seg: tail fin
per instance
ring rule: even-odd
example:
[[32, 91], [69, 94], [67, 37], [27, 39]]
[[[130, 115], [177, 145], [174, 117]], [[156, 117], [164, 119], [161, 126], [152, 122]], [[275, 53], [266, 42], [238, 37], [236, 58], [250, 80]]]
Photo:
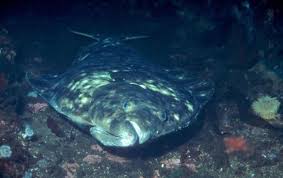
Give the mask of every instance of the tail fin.
[[56, 88], [56, 83], [58, 79], [57, 80], [57, 75], [43, 75], [39, 77], [32, 73], [26, 73], [26, 74], [25, 78], [28, 83], [32, 88], [34, 90], [41, 96], [46, 100], [49, 101], [52, 97], [54, 93], [54, 89]]
[[214, 82], [212, 80], [208, 79], [204, 80], [199, 79], [192, 82], [188, 83], [188, 85], [187, 89], [190, 90], [190, 91], [197, 101], [201, 106], [205, 105], [213, 95], [215, 90]]

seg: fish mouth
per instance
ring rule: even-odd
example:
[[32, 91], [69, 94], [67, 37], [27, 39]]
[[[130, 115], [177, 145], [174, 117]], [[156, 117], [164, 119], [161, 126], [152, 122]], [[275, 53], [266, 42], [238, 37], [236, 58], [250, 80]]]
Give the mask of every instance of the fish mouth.
[[143, 144], [144, 143], [150, 139], [151, 132], [141, 128], [137, 123], [133, 121], [129, 121], [134, 129], [138, 137], [138, 140], [139, 144]]
[[130, 122], [127, 121], [116, 124], [111, 130], [111, 132], [103, 129], [96, 126], [90, 128], [90, 134], [95, 138], [102, 144], [105, 146], [114, 147], [130, 147], [135, 145], [139, 143], [139, 137], [135, 129]]

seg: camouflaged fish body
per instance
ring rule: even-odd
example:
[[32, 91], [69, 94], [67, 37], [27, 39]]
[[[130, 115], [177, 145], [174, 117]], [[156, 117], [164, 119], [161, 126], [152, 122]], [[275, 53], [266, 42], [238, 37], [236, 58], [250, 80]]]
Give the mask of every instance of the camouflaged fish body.
[[166, 134], [177, 131], [188, 126], [197, 116], [202, 106], [206, 103], [213, 93], [213, 88], [211, 82], [192, 77], [184, 80], [184, 76], [171, 75], [169, 70], [162, 69], [147, 62], [134, 50], [125, 45], [111, 39], [105, 39], [89, 46], [82, 50], [74, 62], [72, 67], [61, 75], [55, 76], [48, 75], [40, 77], [36, 77], [32, 75], [27, 75], [27, 79], [31, 86], [35, 90], [57, 111], [74, 123], [88, 129], [89, 133], [104, 145], [108, 146], [125, 147], [141, 144], [159, 137]]

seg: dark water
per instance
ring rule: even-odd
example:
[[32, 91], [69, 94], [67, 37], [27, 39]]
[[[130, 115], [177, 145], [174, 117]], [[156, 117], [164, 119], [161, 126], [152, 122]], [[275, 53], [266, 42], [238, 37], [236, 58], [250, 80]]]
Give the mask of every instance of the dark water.
[[[54, 2], [30, 1], [1, 1], [0, 67], [0, 177], [114, 177], [219, 177], [283, 177], [282, 104], [282, 80], [283, 72], [282, 59], [283, 55], [282, 40], [283, 25], [280, 20], [282, 15], [282, 6], [275, 1], [266, 2], [244, 1], [231, 2], [227, 1], [167, 1], [83, 1], [79, 2], [59, 1]], [[61, 73], [68, 69], [78, 53], [82, 48], [94, 42], [93, 39], [71, 33], [70, 29], [92, 35], [120, 38], [139, 36], [147, 36], [147, 38], [126, 41], [126, 44], [136, 49], [148, 62], [170, 69], [180, 69], [186, 72], [198, 72], [215, 81], [215, 93], [208, 104], [201, 110], [197, 121], [187, 128], [156, 140], [152, 143], [129, 149], [115, 149], [102, 146], [82, 130], [67, 121], [40, 98], [32, 96], [32, 90], [27, 84], [24, 78], [26, 72], [41, 74], [48, 72]], [[252, 104], [262, 100], [264, 107], [259, 111], [266, 111], [268, 116], [255, 111]]]

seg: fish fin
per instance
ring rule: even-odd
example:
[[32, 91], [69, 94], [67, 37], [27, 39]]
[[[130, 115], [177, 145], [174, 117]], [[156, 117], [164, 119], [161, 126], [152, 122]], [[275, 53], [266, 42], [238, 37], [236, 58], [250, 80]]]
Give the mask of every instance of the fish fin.
[[76, 35], [77, 35], [91, 39], [97, 41], [101, 40], [100, 39], [94, 35], [82, 32], [76, 31], [70, 28], [68, 28], [68, 31]]
[[56, 75], [42, 75], [39, 77], [32, 73], [26, 73], [25, 79], [32, 88], [34, 90], [41, 96], [46, 100], [49, 101], [52, 97], [54, 93], [54, 89], [55, 89], [57, 85], [56, 84], [58, 80], [58, 76]]
[[186, 84], [187, 87], [186, 88], [192, 95], [201, 106], [205, 105], [213, 95], [215, 90], [214, 83], [212, 80], [208, 79], [202, 79], [196, 78], [198, 79], [194, 79], [194, 81], [191, 81]]
[[121, 41], [127, 41], [141, 39], [149, 38], [149, 36], [145, 35], [138, 35], [136, 36], [127, 36], [121, 39]]
[[200, 105], [201, 106], [205, 105], [212, 96], [214, 93], [215, 88], [214, 81], [210, 78], [214, 78], [205, 72], [199, 72], [201, 71], [195, 69], [189, 70], [191, 72], [187, 72], [182, 69], [178, 68], [173, 68], [175, 69], [165, 69], [165, 71], [169, 74], [169, 79], [174, 81], [175, 84], [179, 86], [184, 86], [184, 89], [192, 95]]

